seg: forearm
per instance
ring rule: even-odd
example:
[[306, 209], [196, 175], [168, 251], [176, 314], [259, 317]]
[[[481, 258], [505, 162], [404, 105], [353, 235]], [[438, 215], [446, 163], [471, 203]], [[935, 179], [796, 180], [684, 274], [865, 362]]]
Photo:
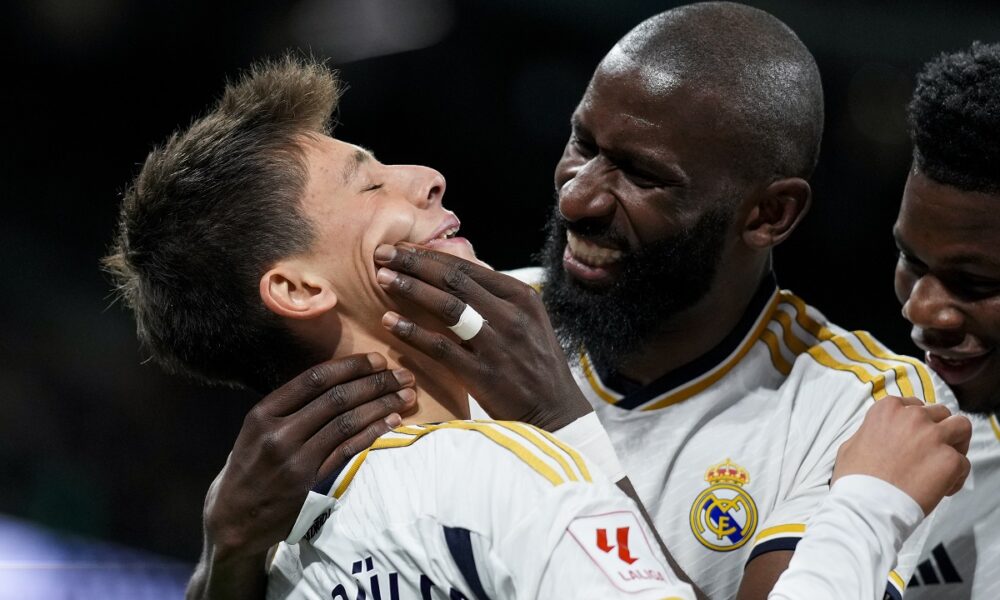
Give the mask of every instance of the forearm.
[[888, 576], [903, 543], [923, 519], [923, 512], [913, 499], [890, 484], [870, 476], [852, 475], [838, 480], [814, 517], [810, 519], [807, 531], [797, 546], [788, 568], [782, 575], [767, 600], [816, 600], [852, 598], [882, 600]]
[[191, 579], [187, 585], [186, 600], [261, 600], [265, 598], [267, 580], [264, 567], [266, 555], [241, 556], [229, 554], [212, 546], [207, 545]]

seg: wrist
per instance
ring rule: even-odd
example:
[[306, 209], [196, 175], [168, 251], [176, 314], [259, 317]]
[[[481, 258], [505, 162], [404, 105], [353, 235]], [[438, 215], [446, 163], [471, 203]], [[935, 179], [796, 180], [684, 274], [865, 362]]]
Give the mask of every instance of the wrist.
[[206, 589], [208, 593], [207, 598], [214, 600], [225, 600], [229, 598], [246, 598], [246, 591], [253, 589], [262, 589], [266, 586], [267, 551], [250, 554], [230, 549], [213, 548], [209, 560], [209, 574]]
[[572, 394], [568, 397], [563, 397], [561, 401], [548, 403], [535, 409], [534, 414], [530, 415], [530, 420], [523, 421], [552, 433], [562, 429], [580, 419], [593, 413], [593, 408], [583, 396], [578, 393], [578, 389], [574, 387], [578, 394]]
[[259, 559], [267, 555], [267, 548], [262, 548], [255, 544], [250, 544], [248, 536], [232, 531], [210, 531], [206, 529], [205, 545], [205, 555], [212, 564], [219, 564], [223, 565], [236, 564]]

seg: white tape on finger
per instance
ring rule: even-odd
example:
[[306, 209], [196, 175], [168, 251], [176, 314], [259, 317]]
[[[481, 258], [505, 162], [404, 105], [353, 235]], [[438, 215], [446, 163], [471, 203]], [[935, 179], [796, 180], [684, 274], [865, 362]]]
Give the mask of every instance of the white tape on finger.
[[464, 341], [471, 340], [480, 332], [485, 321], [481, 315], [474, 309], [467, 304], [457, 323], [448, 328]]

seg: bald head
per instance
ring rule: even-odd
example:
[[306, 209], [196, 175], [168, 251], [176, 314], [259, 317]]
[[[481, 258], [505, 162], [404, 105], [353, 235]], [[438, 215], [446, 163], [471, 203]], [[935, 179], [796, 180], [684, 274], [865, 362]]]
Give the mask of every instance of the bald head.
[[714, 99], [721, 110], [716, 123], [732, 143], [741, 163], [737, 167], [755, 179], [779, 177], [810, 177], [817, 161], [823, 125], [823, 101], [820, 77], [813, 57], [791, 29], [764, 11], [743, 5], [726, 2], [707, 2], [680, 7], [661, 13], [642, 22], [624, 37], [602, 63], [602, 68], [613, 68], [612, 62], [626, 58], [631, 65], [641, 65], [648, 88], [666, 92], [679, 85]]

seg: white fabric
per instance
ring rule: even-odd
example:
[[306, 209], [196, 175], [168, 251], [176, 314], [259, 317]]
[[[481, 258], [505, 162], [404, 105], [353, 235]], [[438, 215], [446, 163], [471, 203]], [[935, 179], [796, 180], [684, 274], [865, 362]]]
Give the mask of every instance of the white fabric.
[[477, 311], [467, 304], [465, 308], [461, 314], [457, 323], [447, 327], [458, 337], [464, 341], [472, 340], [480, 331], [485, 321], [481, 315]]
[[485, 411], [471, 395], [467, 396], [469, 405], [470, 419], [475, 420], [487, 420], [491, 419], [490, 415]]
[[[639, 391], [651, 396], [630, 410], [615, 403], [644, 396], [615, 388], [584, 360], [574, 360], [574, 374], [606, 430], [629, 477], [679, 565], [710, 598], [734, 598], [751, 553], [783, 548], [793, 549], [829, 491], [828, 484], [838, 448], [856, 429], [876, 394], [913, 395], [926, 401], [932, 396], [954, 412], [958, 409], [950, 390], [918, 361], [896, 357], [865, 333], [842, 330], [788, 291], [773, 294], [737, 346], [709, 369], [662, 390], [649, 386]], [[724, 469], [743, 470], [748, 480], [740, 485], [706, 481], [710, 469], [721, 464]], [[919, 550], [905, 545], [896, 569], [903, 582], [910, 579]], [[738, 525], [738, 533], [719, 536], [704, 526], [706, 515], [722, 506], [729, 509], [712, 523], [722, 533]], [[541, 269], [524, 269], [509, 273], [530, 284], [540, 285]]]
[[310, 491], [289, 534], [285, 540], [286, 544], [296, 544], [305, 536], [317, 519], [326, 519], [334, 508], [336, 503], [333, 498], [327, 495]]
[[885, 573], [889, 572], [904, 541], [922, 520], [924, 515], [920, 507], [910, 496], [887, 482], [865, 475], [851, 475], [838, 480], [808, 524], [808, 534], [798, 544], [788, 569], [768, 596], [769, 600], [823, 600], [864, 599], [881, 600], [885, 592]]
[[626, 474], [619, 461], [613, 445], [595, 412], [590, 412], [553, 433], [559, 439], [580, 451], [589, 460], [597, 465], [608, 477], [610, 481], [617, 482], [624, 478]]
[[[268, 599], [347, 599], [380, 597], [386, 600], [428, 597], [477, 599], [449, 547], [445, 527], [467, 532], [477, 573], [486, 596], [493, 600], [549, 598], [615, 598], [693, 600], [691, 588], [674, 578], [633, 502], [583, 457], [535, 429], [518, 424], [462, 421], [422, 427], [402, 427], [380, 438], [372, 449], [351, 461], [330, 489], [340, 494], [336, 508], [315, 534], [296, 545], [280, 544], [269, 569]], [[421, 591], [432, 583], [435, 589], [429, 597]], [[602, 565], [591, 558], [607, 555]]]
[[963, 489], [951, 498], [949, 505], [936, 508], [928, 539], [919, 561], [919, 568], [906, 592], [907, 600], [990, 600], [1000, 598], [1000, 537], [1000, 425], [995, 416], [987, 417], [965, 414], [973, 421], [973, 432], [968, 455], [972, 469]]

